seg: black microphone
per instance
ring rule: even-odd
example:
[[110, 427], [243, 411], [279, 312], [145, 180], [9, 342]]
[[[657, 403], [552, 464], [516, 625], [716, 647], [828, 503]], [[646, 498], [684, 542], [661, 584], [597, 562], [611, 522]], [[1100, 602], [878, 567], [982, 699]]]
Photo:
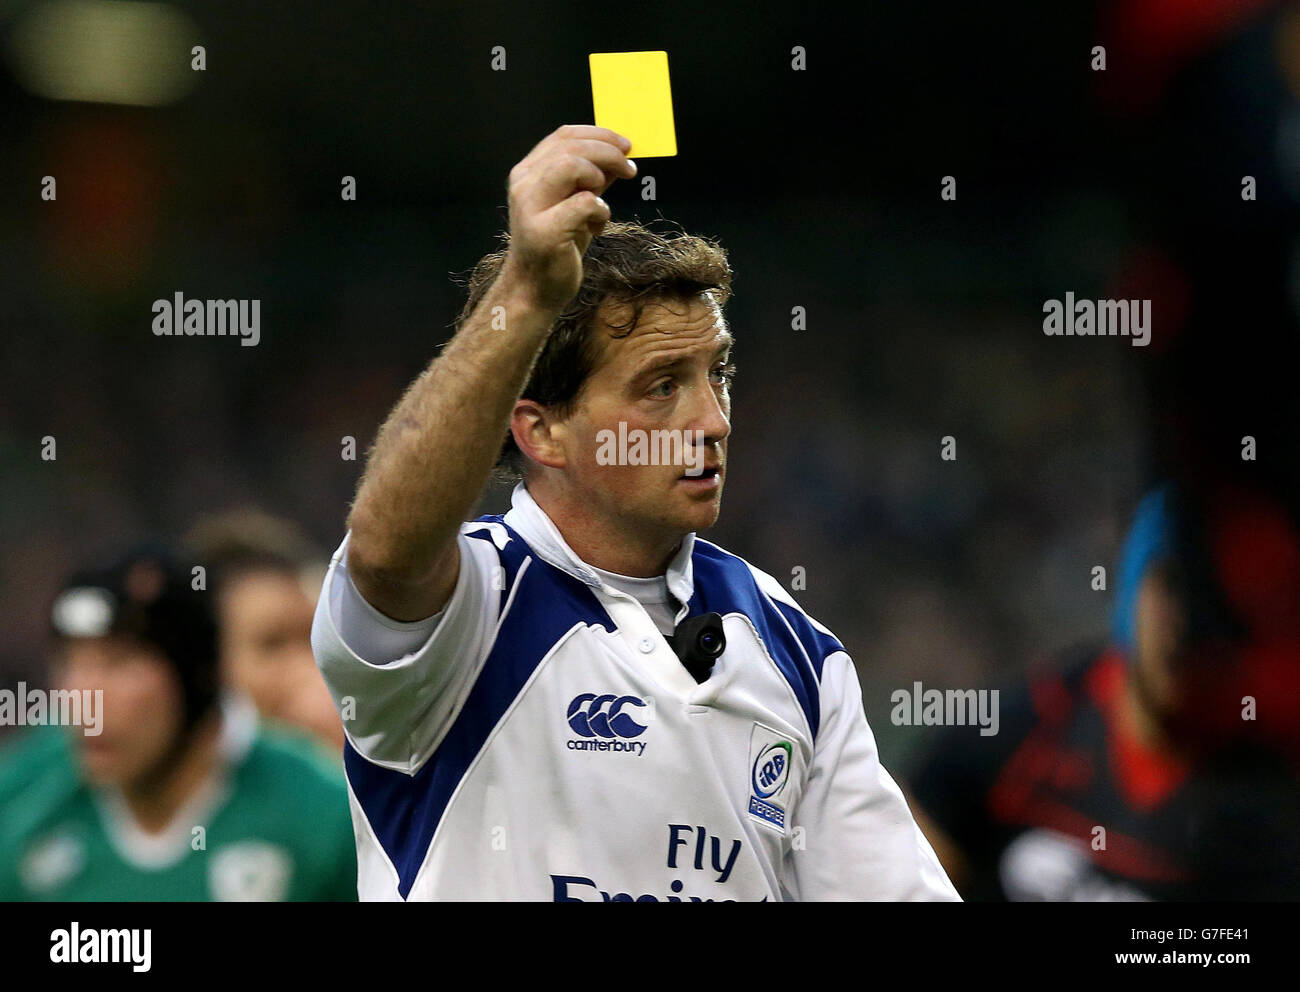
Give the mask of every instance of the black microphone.
[[726, 644], [721, 615], [714, 612], [687, 618], [677, 625], [672, 635], [667, 638], [684, 666], [698, 684], [704, 683], [710, 675], [716, 660], [725, 650]]

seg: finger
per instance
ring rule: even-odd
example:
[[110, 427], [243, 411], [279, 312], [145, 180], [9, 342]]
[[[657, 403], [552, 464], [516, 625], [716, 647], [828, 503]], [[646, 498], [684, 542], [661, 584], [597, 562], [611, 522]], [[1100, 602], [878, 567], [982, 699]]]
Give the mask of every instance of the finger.
[[606, 202], [589, 189], [570, 196], [544, 213], [541, 218], [543, 222], [576, 241], [582, 237], [579, 247], [584, 249], [590, 238], [589, 225], [594, 224], [602, 224], [611, 218], [611, 210]]
[[548, 142], [561, 141], [572, 139], [592, 139], [604, 142], [618, 147], [625, 153], [630, 150], [631, 142], [628, 138], [610, 129], [593, 125], [570, 125], [562, 125], [540, 142], [539, 146]]
[[599, 196], [612, 181], [598, 165], [580, 156], [567, 155], [547, 161], [526, 176], [515, 192], [517, 203], [529, 212], [539, 213], [548, 210], [571, 196], [578, 190], [588, 190]]
[[605, 142], [591, 139], [576, 139], [566, 142], [563, 147], [570, 153], [582, 156], [597, 164], [602, 170], [617, 177], [630, 178], [636, 176], [637, 168], [634, 162], [628, 158], [622, 149]]
[[588, 221], [585, 231], [581, 232], [575, 239], [575, 244], [581, 254], [585, 255], [592, 240], [600, 235], [611, 221], [606, 219]]
[[[543, 182], [539, 188], [544, 201], [536, 205], [538, 209], [545, 209], [569, 194], [576, 188], [588, 188], [600, 194], [604, 193], [617, 178], [633, 178], [637, 172], [637, 166], [617, 148], [604, 142], [584, 139], [576, 139], [554, 147], [549, 154], [530, 163], [523, 163], [513, 172], [513, 182], [522, 189], [531, 181], [547, 176], [552, 178], [553, 182]], [[575, 167], [576, 171], [556, 176], [552, 175], [554, 167], [551, 163], [575, 157], [594, 164], [603, 174], [599, 181], [590, 169]], [[561, 187], [571, 179], [573, 184], [567, 189]]]
[[[600, 187], [593, 190], [602, 196], [618, 179], [633, 179], [638, 171], [636, 164], [625, 156], [622, 152], [602, 143], [597, 143], [597, 147], [585, 155], [603, 171], [604, 179]], [[583, 145], [591, 145], [589, 141]]]
[[[625, 138], [620, 145], [603, 140], [576, 136], [555, 140], [549, 139], [541, 143], [512, 170], [512, 176], [517, 180], [521, 180], [537, 169], [544, 166], [549, 159], [565, 153], [585, 157], [595, 162], [614, 177], [632, 178], [636, 173], [636, 164], [626, 157], [625, 151], [630, 145]], [[603, 129], [589, 129], [605, 131], [612, 136], [616, 133]]]
[[[583, 186], [591, 189], [599, 195], [603, 195], [619, 178], [630, 179], [636, 176], [637, 170], [635, 163], [624, 156], [622, 152], [602, 143], [595, 143], [596, 147], [587, 154], [579, 152], [599, 167], [604, 175], [600, 186]], [[584, 145], [591, 146], [591, 142], [583, 142]]]

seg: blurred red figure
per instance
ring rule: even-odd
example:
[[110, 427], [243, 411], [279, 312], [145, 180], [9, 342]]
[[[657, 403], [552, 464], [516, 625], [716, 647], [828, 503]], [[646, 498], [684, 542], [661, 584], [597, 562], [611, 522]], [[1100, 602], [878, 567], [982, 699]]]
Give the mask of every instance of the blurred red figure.
[[1264, 495], [1236, 486], [1216, 486], [1195, 502], [1169, 484], [1150, 492], [1139, 507], [1120, 564], [1111, 641], [1068, 657], [1058, 671], [1031, 674], [1026, 684], [1005, 693], [1000, 735], [971, 738], [966, 727], [949, 728], [911, 782], [919, 820], [954, 882], [969, 899], [1094, 900], [1294, 899], [1300, 895], [1300, 545], [1286, 510]]

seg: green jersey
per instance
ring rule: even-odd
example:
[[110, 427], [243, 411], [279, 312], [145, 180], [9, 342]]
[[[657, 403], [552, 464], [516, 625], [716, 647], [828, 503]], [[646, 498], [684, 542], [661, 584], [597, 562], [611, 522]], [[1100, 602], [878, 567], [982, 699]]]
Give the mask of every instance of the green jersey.
[[0, 901], [355, 901], [357, 897], [355, 848], [346, 785], [341, 770], [307, 738], [259, 726], [250, 705], [224, 702], [220, 770], [200, 787], [161, 833], [146, 833], [136, 823], [118, 789], [93, 787], [82, 781], [68, 734], [79, 728], [36, 727], [0, 751]]

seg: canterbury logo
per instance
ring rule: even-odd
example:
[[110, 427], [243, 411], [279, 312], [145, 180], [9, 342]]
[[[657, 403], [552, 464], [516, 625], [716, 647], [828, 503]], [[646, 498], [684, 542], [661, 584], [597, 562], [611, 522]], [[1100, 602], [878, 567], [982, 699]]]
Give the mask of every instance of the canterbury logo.
[[630, 695], [601, 694], [583, 693], [573, 699], [568, 707], [567, 714], [568, 723], [575, 733], [582, 737], [621, 738], [628, 739], [637, 737], [646, 730], [646, 726], [634, 720], [629, 707], [646, 708], [646, 703], [638, 697]]

